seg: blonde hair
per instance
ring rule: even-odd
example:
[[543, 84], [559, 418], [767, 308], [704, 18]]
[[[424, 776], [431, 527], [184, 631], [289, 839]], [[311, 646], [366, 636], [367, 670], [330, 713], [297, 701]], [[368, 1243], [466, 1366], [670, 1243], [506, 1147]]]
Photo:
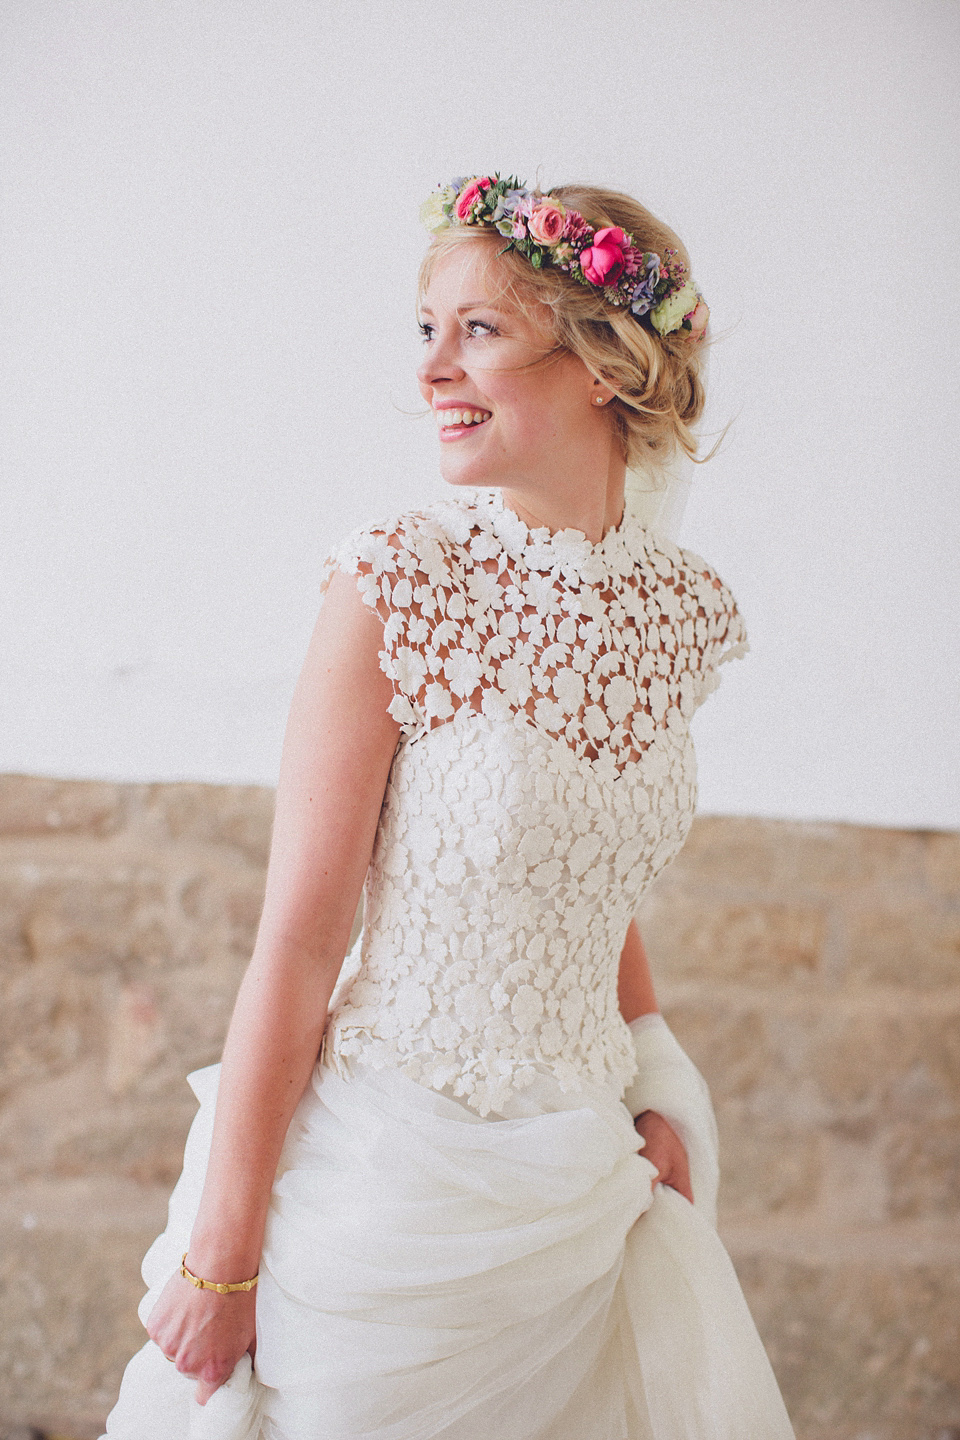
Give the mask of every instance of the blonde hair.
[[[615, 398], [608, 408], [629, 470], [656, 471], [680, 452], [696, 460], [698, 441], [693, 428], [703, 413], [705, 398], [702, 370], [704, 341], [692, 341], [687, 330], [661, 337], [626, 310], [614, 309], [595, 288], [582, 285], [556, 266], [538, 270], [520, 253], [503, 249], [505, 241], [489, 227], [456, 225], [435, 232], [421, 267], [419, 289], [422, 297], [437, 260], [457, 244], [483, 242], [498, 265], [499, 295], [552, 333], [556, 348], [576, 354], [592, 374], [613, 390]], [[596, 229], [616, 225], [631, 235], [638, 246], [663, 256], [668, 247], [675, 249], [690, 272], [686, 249], [671, 229], [630, 196], [600, 187], [565, 185], [549, 192], [567, 208], [579, 211]]]

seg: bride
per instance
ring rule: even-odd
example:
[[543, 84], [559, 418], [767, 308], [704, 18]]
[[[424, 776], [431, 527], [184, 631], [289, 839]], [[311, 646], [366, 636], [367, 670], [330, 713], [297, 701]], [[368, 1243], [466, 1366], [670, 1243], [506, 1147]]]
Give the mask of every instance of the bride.
[[[144, 1260], [146, 1345], [130, 1363], [106, 1433], [115, 1440], [697, 1440], [788, 1440], [793, 1431], [734, 1273], [713, 1227], [717, 1176], [715, 1127], [706, 1086], [661, 1019], [634, 914], [645, 888], [683, 845], [696, 801], [689, 717], [745, 638], [733, 598], [707, 563], [647, 530], [624, 502], [627, 471], [661, 472], [676, 455], [694, 456], [708, 312], [678, 238], [633, 199], [603, 189], [569, 186], [542, 193], [492, 174], [453, 181], [423, 207], [432, 237], [421, 274], [422, 396], [435, 414], [449, 499], [356, 532], [329, 561], [325, 598], [294, 698], [286, 732], [263, 916], [220, 1065], [190, 1077], [200, 1102], [165, 1231]], [[361, 891], [365, 925], [355, 952], [343, 962]]]

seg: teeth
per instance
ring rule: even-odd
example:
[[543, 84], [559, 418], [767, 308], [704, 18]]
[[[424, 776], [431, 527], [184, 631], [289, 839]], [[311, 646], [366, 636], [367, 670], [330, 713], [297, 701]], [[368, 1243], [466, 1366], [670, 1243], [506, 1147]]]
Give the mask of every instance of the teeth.
[[481, 424], [489, 417], [490, 412], [480, 411], [468, 410], [442, 410], [437, 412], [437, 419], [441, 428], [450, 428], [462, 425]]

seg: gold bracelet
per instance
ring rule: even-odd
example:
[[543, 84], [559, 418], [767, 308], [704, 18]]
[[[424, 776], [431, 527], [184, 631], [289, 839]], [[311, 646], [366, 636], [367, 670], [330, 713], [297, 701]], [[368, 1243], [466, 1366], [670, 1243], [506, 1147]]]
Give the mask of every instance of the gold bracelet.
[[221, 1283], [208, 1281], [197, 1276], [188, 1269], [186, 1265], [187, 1252], [184, 1252], [179, 1274], [197, 1288], [213, 1290], [221, 1295], [240, 1291], [248, 1292], [258, 1284], [259, 1272], [250, 1279], [242, 1282], [232, 1283]]

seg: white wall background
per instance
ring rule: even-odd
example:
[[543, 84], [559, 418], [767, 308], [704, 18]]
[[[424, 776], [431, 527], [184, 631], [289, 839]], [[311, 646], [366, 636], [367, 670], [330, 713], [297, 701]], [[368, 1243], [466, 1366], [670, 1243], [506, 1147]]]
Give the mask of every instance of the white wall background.
[[549, 0], [342, 3], [338, 0], [9, 0], [1, 6], [3, 243], [0, 769], [77, 776], [274, 781], [287, 703], [315, 613], [320, 556], [349, 527], [439, 493], [432, 422], [415, 417], [413, 279], [423, 244], [417, 206], [437, 180], [492, 167], [550, 184], [581, 178], [631, 190], [685, 237], [723, 342], [712, 353], [712, 425], [735, 421], [721, 455], [699, 474], [681, 538], [715, 563], [739, 596], [755, 646], [697, 720], [705, 810], [936, 828], [960, 825], [958, 519], [958, 4], [949, 0]]

